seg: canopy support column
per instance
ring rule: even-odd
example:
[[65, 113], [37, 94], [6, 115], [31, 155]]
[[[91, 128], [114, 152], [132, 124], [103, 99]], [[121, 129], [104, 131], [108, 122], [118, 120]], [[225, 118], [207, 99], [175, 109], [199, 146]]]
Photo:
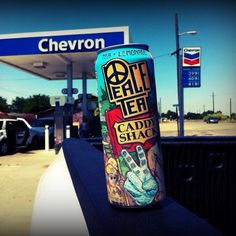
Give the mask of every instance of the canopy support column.
[[67, 101], [68, 103], [72, 103], [73, 98], [72, 91], [73, 85], [72, 70], [72, 62], [71, 62], [67, 64]]
[[83, 117], [86, 117], [87, 115], [87, 74], [88, 73], [84, 72], [82, 74], [82, 83], [83, 95], [82, 100], [83, 98], [82, 102], [83, 100], [82, 105]]

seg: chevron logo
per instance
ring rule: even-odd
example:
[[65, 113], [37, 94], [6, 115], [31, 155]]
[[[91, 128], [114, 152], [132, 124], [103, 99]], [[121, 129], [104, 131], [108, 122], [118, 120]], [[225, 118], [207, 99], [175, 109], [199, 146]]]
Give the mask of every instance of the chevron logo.
[[191, 60], [191, 59], [195, 59], [199, 58], [200, 54], [198, 53], [200, 52], [192, 54], [188, 53], [184, 53], [184, 57]]
[[183, 48], [183, 66], [200, 66], [200, 48]]
[[186, 58], [184, 58], [184, 63], [190, 65], [194, 65], [199, 64], [199, 60], [200, 62], [199, 58], [191, 60]]

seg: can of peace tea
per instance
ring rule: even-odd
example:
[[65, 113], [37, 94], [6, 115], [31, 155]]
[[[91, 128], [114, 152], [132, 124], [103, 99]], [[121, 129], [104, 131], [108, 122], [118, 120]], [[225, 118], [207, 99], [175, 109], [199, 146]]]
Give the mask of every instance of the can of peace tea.
[[98, 88], [98, 97], [100, 113], [101, 133], [102, 131], [104, 157], [106, 181], [107, 187], [108, 199], [111, 204], [119, 207], [130, 208], [138, 208], [150, 206], [160, 202], [165, 196], [162, 153], [160, 147], [160, 135], [158, 117], [154, 68], [154, 63], [147, 45], [139, 44], [125, 44], [106, 48], [98, 51], [97, 59], [95, 65], [95, 69], [97, 74]]

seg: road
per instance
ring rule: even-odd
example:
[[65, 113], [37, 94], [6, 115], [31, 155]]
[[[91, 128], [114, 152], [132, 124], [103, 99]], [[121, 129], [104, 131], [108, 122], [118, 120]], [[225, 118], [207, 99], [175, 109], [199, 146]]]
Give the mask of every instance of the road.
[[[188, 120], [184, 122], [185, 137], [186, 136], [236, 136], [236, 122], [232, 123], [228, 122], [220, 122], [217, 124], [208, 124], [202, 121], [203, 120], [197, 121], [188, 121]], [[176, 121], [169, 121], [160, 123], [160, 128], [161, 136], [177, 136], [177, 126]]]

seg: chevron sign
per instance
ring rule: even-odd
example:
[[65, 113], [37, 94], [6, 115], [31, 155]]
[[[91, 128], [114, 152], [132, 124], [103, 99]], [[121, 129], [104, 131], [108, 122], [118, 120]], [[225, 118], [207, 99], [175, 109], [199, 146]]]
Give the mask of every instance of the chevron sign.
[[200, 47], [186, 47], [184, 48], [183, 49], [182, 66], [185, 67], [199, 67], [200, 65]]

